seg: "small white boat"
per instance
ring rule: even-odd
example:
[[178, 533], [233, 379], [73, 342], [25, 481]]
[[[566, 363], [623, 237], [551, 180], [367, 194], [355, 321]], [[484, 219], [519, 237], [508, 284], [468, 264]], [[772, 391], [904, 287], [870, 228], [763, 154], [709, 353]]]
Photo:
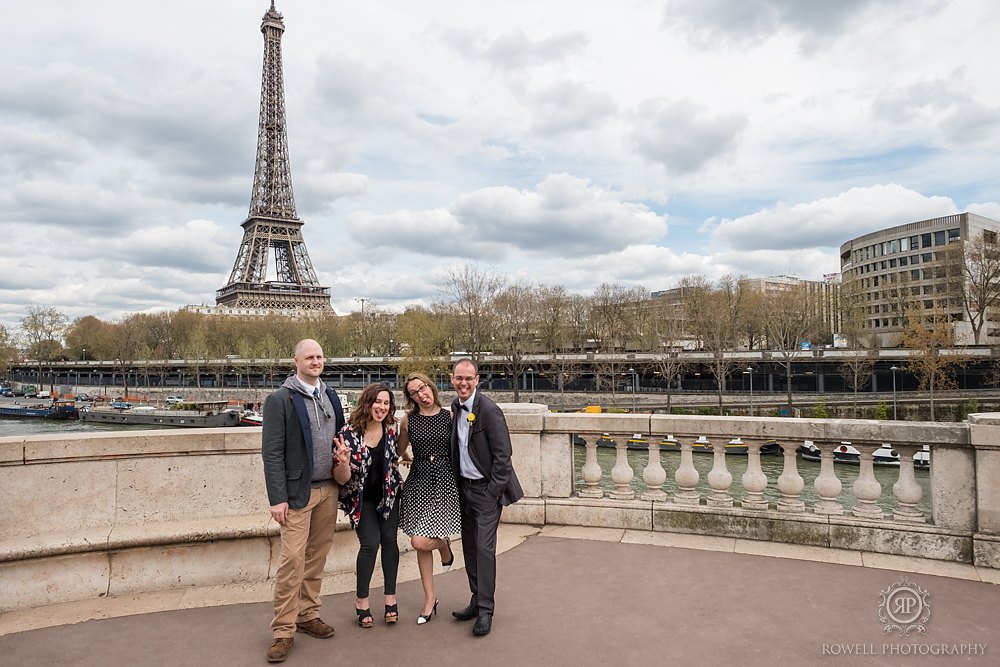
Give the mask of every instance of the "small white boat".
[[251, 410], [244, 410], [241, 414], [240, 421], [240, 425], [253, 426], [258, 426], [262, 425], [263, 418], [261, 413]]
[[[848, 442], [843, 442], [834, 448], [833, 455], [833, 462], [860, 465], [860, 452]], [[892, 448], [890, 444], [885, 443], [873, 453], [873, 464], [878, 465], [899, 466], [900, 458], [898, 452]], [[821, 461], [820, 450], [812, 441], [805, 441], [799, 451], [803, 459], [814, 461]], [[928, 446], [924, 445], [922, 449], [914, 454], [914, 465], [918, 467], [930, 467], [930, 451]]]

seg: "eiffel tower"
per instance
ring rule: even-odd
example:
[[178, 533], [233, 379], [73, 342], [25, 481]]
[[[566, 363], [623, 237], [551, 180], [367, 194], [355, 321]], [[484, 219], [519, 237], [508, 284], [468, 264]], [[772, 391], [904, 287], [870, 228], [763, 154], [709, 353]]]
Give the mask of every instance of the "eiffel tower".
[[[281, 41], [284, 30], [283, 15], [276, 11], [274, 0], [262, 19], [261, 30], [264, 40], [264, 52], [258, 140], [253, 188], [248, 216], [242, 224], [244, 235], [228, 283], [216, 292], [216, 305], [232, 308], [281, 311], [287, 314], [332, 313], [329, 288], [320, 285], [307, 252], [301, 229], [304, 223], [296, 214], [289, 163], [281, 53]], [[268, 261], [273, 249], [276, 280], [268, 280]]]

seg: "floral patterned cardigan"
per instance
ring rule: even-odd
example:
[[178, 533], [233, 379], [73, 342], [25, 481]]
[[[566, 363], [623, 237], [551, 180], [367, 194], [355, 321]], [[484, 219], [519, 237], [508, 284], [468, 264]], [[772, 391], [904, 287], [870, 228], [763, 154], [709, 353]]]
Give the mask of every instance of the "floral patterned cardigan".
[[[348, 424], [340, 432], [344, 437], [344, 442], [350, 449], [351, 478], [340, 487], [339, 504], [351, 523], [352, 528], [356, 529], [360, 520], [362, 494], [372, 462], [371, 450], [364, 444], [362, 434]], [[385, 438], [384, 457], [385, 458], [382, 500], [376, 509], [383, 518], [388, 518], [402, 483], [402, 479], [398, 465], [397, 437], [396, 426], [384, 427]]]

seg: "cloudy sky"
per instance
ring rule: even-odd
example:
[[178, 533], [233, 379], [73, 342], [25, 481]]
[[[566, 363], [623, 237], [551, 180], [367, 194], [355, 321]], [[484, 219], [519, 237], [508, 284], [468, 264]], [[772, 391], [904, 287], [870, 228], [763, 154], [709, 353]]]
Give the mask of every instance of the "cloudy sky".
[[[469, 263], [519, 279], [587, 294], [604, 281], [664, 290], [689, 274], [795, 275], [815, 279], [839, 269], [837, 247], [847, 239], [887, 226], [967, 210], [1000, 219], [1000, 87], [992, 70], [1000, 60], [1000, 14], [994, 0], [661, 0], [506, 2], [277, 0], [286, 25], [283, 47], [290, 154], [296, 202], [310, 256], [339, 313], [358, 310], [363, 297], [391, 310], [436, 299], [447, 269]], [[72, 318], [89, 314], [110, 320], [127, 313], [212, 303], [232, 270], [249, 204], [257, 132], [263, 40], [258, 27], [269, 0], [172, 0], [168, 2], [38, 0], [5, 5], [5, 50], [0, 71], [0, 323], [16, 324], [29, 305], [55, 307]]]

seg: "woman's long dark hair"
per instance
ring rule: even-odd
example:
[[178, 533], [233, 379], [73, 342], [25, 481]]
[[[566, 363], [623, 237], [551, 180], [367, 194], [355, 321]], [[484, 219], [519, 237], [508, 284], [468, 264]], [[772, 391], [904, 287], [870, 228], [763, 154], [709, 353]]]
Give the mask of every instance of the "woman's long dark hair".
[[371, 411], [379, 393], [383, 391], [388, 392], [389, 398], [389, 409], [383, 424], [388, 427], [395, 423], [395, 417], [396, 407], [394, 393], [388, 385], [381, 383], [374, 383], [365, 387], [350, 414], [349, 425], [362, 434], [372, 420]]

